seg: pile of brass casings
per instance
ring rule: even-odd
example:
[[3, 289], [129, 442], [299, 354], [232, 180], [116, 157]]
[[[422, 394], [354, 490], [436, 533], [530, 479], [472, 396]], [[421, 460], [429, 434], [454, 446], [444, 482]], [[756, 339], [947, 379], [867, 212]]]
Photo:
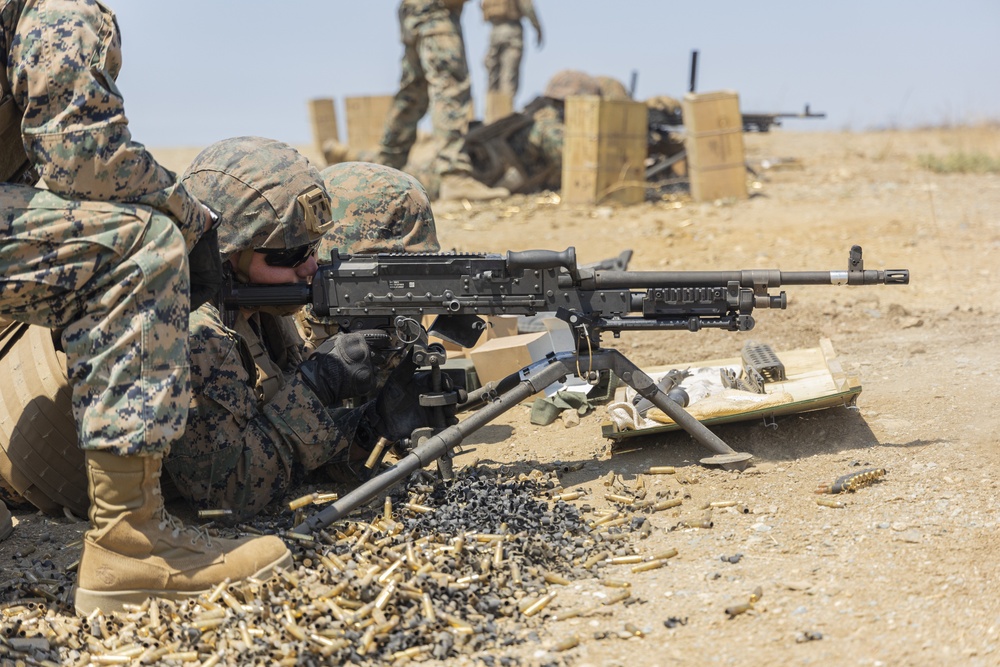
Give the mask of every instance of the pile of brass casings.
[[[577, 506], [555, 498], [566, 493], [554, 473], [535, 472], [512, 477], [478, 469], [463, 471], [458, 481], [445, 484], [424, 473], [388, 498], [380, 511], [369, 511], [364, 520], [342, 522], [304, 538], [289, 539], [296, 566], [267, 580], [221, 584], [208, 594], [183, 602], [149, 600], [122, 613], [76, 617], [72, 610], [73, 573], [56, 573], [50, 561], [21, 559], [21, 573], [0, 585], [0, 663], [21, 661], [25, 665], [132, 664], [282, 665], [439, 659], [491, 649], [500, 650], [525, 641], [548, 616], [568, 618], [585, 612], [559, 608], [558, 591], [573, 580], [597, 576], [599, 568], [628, 564], [635, 572], [662, 566], [677, 550], [641, 557], [632, 538], [639, 536], [630, 526], [643, 524], [624, 510], [605, 512], [586, 522]], [[627, 589], [609, 596], [604, 604], [633, 602]], [[290, 516], [283, 516], [284, 525], [268, 525], [264, 532], [288, 533]]]

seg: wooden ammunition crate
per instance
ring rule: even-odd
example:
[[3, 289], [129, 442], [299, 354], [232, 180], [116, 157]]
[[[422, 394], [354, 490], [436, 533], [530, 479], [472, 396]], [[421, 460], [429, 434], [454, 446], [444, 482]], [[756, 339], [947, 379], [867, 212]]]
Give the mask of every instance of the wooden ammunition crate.
[[629, 100], [604, 100], [597, 96], [576, 96], [565, 99], [565, 136], [562, 170], [562, 201], [573, 204], [618, 203], [627, 205], [644, 201], [646, 189], [645, 178], [645, 161], [647, 153], [647, 109], [643, 103]]
[[718, 91], [705, 93], [687, 93], [682, 102], [682, 111], [685, 130], [685, 146], [692, 197], [697, 201], [708, 201], [723, 198], [747, 198], [747, 192], [742, 123], [738, 94], [732, 91]]
[[349, 97], [345, 98], [345, 110], [347, 122], [348, 145], [354, 150], [377, 150], [381, 142], [387, 114], [393, 103], [393, 95], [371, 96]]
[[335, 108], [333, 98], [316, 98], [308, 101], [309, 112], [315, 148], [322, 155], [323, 143], [328, 140], [339, 142], [339, 133]]

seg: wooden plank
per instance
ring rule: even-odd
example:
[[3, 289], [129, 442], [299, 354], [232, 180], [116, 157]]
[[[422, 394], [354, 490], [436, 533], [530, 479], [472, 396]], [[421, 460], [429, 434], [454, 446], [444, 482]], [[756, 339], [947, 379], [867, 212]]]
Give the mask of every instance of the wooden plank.
[[[846, 375], [837, 359], [831, 341], [822, 338], [818, 347], [776, 352], [785, 368], [787, 380], [765, 385], [767, 393], [786, 393], [792, 396], [793, 401], [781, 405], [748, 410], [732, 414], [700, 420], [706, 424], [718, 424], [792, 414], [846, 405], [853, 405], [862, 388], [857, 378]], [[729, 366], [741, 366], [741, 358], [727, 358], [644, 368], [645, 373], [655, 377], [671, 369], [707, 368]], [[674, 424], [662, 424], [633, 431], [617, 432], [613, 424], [606, 422], [602, 424], [602, 435], [616, 442], [639, 436], [669, 432], [681, 428]], [[625, 400], [625, 388], [619, 388], [616, 393], [615, 401]]]

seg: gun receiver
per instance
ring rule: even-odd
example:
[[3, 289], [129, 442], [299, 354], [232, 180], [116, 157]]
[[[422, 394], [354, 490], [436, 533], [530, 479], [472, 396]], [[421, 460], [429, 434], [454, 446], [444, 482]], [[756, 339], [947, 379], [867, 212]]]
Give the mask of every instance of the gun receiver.
[[545, 387], [585, 367], [591, 376], [601, 370], [610, 371], [665, 413], [714, 454], [701, 463], [742, 470], [752, 455], [735, 451], [671, 399], [642, 370], [616, 350], [601, 347], [601, 334], [608, 331], [617, 338], [622, 331], [722, 329], [747, 332], [754, 327], [754, 308], [787, 308], [785, 291], [772, 294], [768, 290], [786, 285], [908, 285], [909, 270], [865, 270], [860, 246], [852, 246], [846, 271], [794, 271], [766, 270], [641, 272], [578, 267], [574, 247], [564, 251], [534, 250], [507, 253], [395, 254], [356, 256], [334, 254], [330, 263], [319, 268], [310, 285], [248, 285], [229, 282], [221, 291], [224, 309], [270, 305], [310, 305], [314, 314], [337, 324], [344, 331], [384, 330], [395, 347], [413, 347], [423, 361], [437, 371], [445, 356], [439, 349], [428, 354], [427, 333], [420, 323], [424, 315], [438, 315], [429, 331], [465, 347], [473, 346], [484, 328], [480, 315], [530, 315], [551, 311], [569, 324], [576, 338], [576, 351], [553, 355], [485, 387], [459, 405], [460, 409], [485, 406], [458, 424], [413, 440], [417, 443], [403, 459], [295, 528], [298, 533], [325, 527], [433, 460], [446, 476], [452, 451], [465, 437]]

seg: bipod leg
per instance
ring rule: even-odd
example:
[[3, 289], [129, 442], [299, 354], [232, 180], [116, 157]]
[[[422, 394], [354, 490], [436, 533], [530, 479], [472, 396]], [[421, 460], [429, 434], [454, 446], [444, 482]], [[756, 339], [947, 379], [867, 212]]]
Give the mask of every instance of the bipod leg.
[[574, 371], [575, 356], [546, 360], [545, 364], [534, 365], [522, 371], [527, 377], [509, 390], [501, 394], [457, 424], [449, 427], [423, 441], [395, 464], [373, 478], [366, 481], [339, 499], [305, 520], [293, 529], [294, 534], [307, 534], [324, 528], [345, 517], [351, 512], [374, 498], [384, 491], [403, 481], [416, 471], [450, 453], [453, 448], [459, 446], [465, 437], [475, 432], [529, 397]]
[[707, 465], [718, 465], [728, 470], [742, 470], [746, 468], [752, 455], [748, 453], [738, 453], [678, 404], [671, 400], [648, 375], [620, 352], [612, 349], [601, 349], [593, 353], [592, 358], [594, 367], [608, 368], [624, 382], [663, 411], [700, 444], [715, 452], [714, 456], [701, 459], [700, 462]]

